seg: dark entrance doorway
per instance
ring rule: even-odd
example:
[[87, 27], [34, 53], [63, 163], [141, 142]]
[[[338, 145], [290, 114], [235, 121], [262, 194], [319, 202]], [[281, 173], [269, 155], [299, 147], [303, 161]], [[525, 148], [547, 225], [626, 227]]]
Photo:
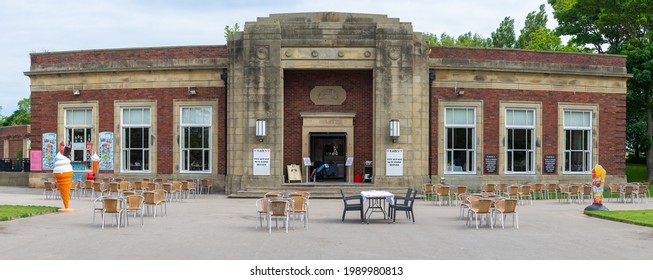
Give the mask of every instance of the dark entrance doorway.
[[336, 181], [345, 180], [347, 174], [345, 166], [346, 158], [346, 133], [342, 132], [312, 132], [310, 135], [310, 155], [314, 165], [311, 170], [318, 167], [320, 163], [325, 163], [329, 165], [329, 168], [318, 174], [318, 180], [331, 180]]

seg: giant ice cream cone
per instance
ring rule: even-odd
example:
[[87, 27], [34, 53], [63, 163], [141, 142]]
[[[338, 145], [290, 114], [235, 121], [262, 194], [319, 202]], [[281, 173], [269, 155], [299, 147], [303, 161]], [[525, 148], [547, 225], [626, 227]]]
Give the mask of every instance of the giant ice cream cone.
[[95, 153], [91, 156], [92, 163], [93, 173], [96, 178], [97, 176], [97, 175], [99, 164], [99, 160], [100, 160], [99, 156]]
[[53, 172], [55, 177], [57, 181], [57, 188], [59, 189], [62, 199], [64, 205], [64, 209], [58, 209], [62, 212], [76, 211], [68, 208], [70, 196], [70, 189], [72, 181], [73, 171], [72, 166], [69, 159], [58, 152], [54, 166]]

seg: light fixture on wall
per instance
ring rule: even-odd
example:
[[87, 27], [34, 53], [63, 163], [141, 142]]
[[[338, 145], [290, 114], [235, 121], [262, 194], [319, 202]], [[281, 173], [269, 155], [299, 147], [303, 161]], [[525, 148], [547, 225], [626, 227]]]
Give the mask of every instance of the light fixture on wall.
[[260, 143], [261, 143], [266, 135], [266, 120], [259, 119], [257, 120], [256, 121], [256, 132], [255, 134]]
[[458, 88], [456, 93], [461, 96], [464, 95], [464, 88], [460, 88], [459, 90]]
[[190, 87], [188, 87], [188, 91], [189, 95], [196, 95], [197, 93], [197, 92], [196, 88]]
[[391, 119], [389, 125], [390, 125], [389, 128], [390, 128], [389, 132], [390, 136], [393, 141], [393, 143], [396, 143], [398, 138], [400, 137], [400, 124], [399, 120], [393, 119]]
[[73, 95], [80, 95], [81, 93], [79, 89], [73, 89]]

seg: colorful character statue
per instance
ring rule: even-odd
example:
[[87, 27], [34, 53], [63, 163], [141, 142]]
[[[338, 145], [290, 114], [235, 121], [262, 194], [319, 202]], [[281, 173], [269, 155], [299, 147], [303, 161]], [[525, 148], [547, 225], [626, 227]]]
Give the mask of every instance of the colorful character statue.
[[64, 206], [64, 208], [58, 210], [61, 212], [71, 212], [76, 210], [68, 208], [69, 203], [73, 172], [73, 170], [70, 159], [64, 156], [60, 153], [58, 153], [54, 165], [53, 174], [56, 179], [57, 183], [57, 188], [59, 189]]
[[601, 165], [597, 164], [591, 171], [592, 175], [592, 191], [594, 198], [593, 204], [584, 209], [587, 210], [608, 210], [606, 207], [602, 205], [603, 197], [604, 183], [606, 175], [606, 171]]

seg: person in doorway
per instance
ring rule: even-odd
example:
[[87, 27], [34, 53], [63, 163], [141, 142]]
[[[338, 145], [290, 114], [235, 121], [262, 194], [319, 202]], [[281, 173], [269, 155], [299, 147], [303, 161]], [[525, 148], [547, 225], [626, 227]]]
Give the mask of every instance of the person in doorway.
[[313, 169], [310, 178], [314, 181], [320, 181], [324, 179], [324, 174], [329, 167], [329, 165], [320, 161], [315, 161], [313, 164]]
[[325, 168], [325, 172], [326, 176], [337, 177], [338, 175], [338, 169], [336, 164], [332, 161], [330, 161], [327, 168]]

